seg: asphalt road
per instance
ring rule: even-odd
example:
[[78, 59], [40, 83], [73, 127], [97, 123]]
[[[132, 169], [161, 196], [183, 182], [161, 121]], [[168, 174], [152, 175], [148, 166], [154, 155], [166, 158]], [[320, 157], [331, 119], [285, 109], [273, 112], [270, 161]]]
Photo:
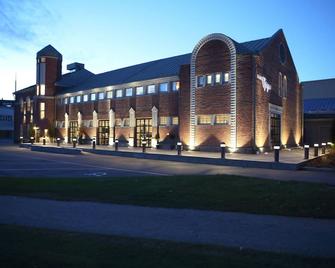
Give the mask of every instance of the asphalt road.
[[10, 146], [0, 145], [0, 178], [12, 176], [19, 177], [86, 177], [119, 176], [139, 176], [156, 175], [160, 176], [169, 175], [183, 175], [190, 174], [203, 175], [226, 174], [240, 175], [260, 178], [282, 180], [291, 180], [315, 182], [322, 182], [335, 185], [335, 173], [326, 172], [304, 171], [295, 171], [277, 170], [223, 166], [200, 164], [185, 163], [168, 161], [153, 160], [100, 155], [85, 153], [81, 155], [70, 155], [40, 152], [33, 152], [27, 149], [12, 145]]

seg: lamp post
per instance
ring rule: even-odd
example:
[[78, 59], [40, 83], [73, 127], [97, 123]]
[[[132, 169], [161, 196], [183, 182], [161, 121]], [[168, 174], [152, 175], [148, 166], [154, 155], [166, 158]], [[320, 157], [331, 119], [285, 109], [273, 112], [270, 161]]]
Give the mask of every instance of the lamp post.
[[304, 159], [309, 159], [309, 145], [304, 145]]
[[44, 137], [42, 138], [43, 144], [44, 145], [46, 145], [46, 138]]
[[118, 147], [119, 143], [118, 139], [116, 139], [114, 144], [115, 148], [115, 151], [118, 151]]
[[77, 138], [73, 138], [72, 140], [73, 144], [73, 148], [76, 148]]
[[322, 152], [320, 153], [325, 154], [326, 152], [326, 146], [327, 144], [325, 142], [321, 144], [322, 146]]
[[92, 149], [95, 150], [96, 148], [96, 139], [97, 138], [93, 137], [92, 142]]
[[147, 141], [146, 140], [142, 140], [142, 152], [145, 153], [146, 153], [146, 149]]
[[223, 141], [221, 144], [220, 142], [221, 154], [221, 158], [224, 159], [225, 159], [226, 149], [226, 145]]
[[32, 137], [34, 136], [30, 137], [30, 140], [31, 144], [34, 144], [34, 137]]
[[177, 153], [179, 157], [181, 155], [182, 147], [182, 142], [178, 141], [180, 142], [177, 142]]
[[24, 143], [23, 142], [23, 136], [20, 136], [20, 144]]
[[59, 137], [56, 139], [57, 143], [58, 148], [60, 145], [60, 139]]
[[279, 162], [279, 156], [280, 146], [274, 146], [274, 160], [275, 162]]
[[318, 150], [319, 144], [314, 144], [314, 156], [317, 157], [318, 155]]

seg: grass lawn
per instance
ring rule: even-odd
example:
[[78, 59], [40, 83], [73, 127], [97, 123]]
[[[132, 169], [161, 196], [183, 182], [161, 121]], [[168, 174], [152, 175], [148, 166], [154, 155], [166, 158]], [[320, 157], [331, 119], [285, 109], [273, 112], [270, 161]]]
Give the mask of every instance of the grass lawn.
[[317, 268], [334, 267], [335, 259], [312, 258], [285, 254], [270, 253], [248, 250], [231, 249], [219, 246], [192, 245], [188, 244], [145, 239], [136, 239], [119, 237], [48, 230], [4, 225], [0, 225], [0, 259], [1, 267], [9, 267], [14, 268], [23, 267], [28, 268], [32, 267], [37, 268], [43, 267], [54, 268], [79, 267], [83, 268], [88, 267], [185, 267], [260, 267], [293, 267], [298, 268], [319, 267]]
[[157, 207], [190, 208], [208, 210], [246, 212], [250, 213], [295, 216], [335, 219], [335, 187], [321, 184], [297, 182], [283, 182], [227, 175], [218, 175], [214, 176], [189, 176], [139, 177], [99, 179], [84, 179], [64, 178], [60, 179], [12, 178], [0, 178], [0, 195], [16, 195], [65, 200], [85, 200], [101, 202], [108, 202], [122, 204], [130, 204]]

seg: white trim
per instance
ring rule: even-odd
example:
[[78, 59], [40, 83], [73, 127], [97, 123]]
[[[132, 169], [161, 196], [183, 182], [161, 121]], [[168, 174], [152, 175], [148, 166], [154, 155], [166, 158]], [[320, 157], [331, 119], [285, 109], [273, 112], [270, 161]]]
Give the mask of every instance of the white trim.
[[192, 53], [191, 62], [190, 85], [191, 83], [190, 94], [190, 143], [189, 145], [191, 149], [195, 147], [196, 125], [196, 103], [195, 99], [196, 89], [196, 83], [195, 64], [197, 55], [201, 48], [208, 42], [215, 40], [219, 40], [223, 42], [228, 46], [230, 53], [230, 87], [231, 85], [230, 104], [231, 126], [230, 133], [230, 146], [235, 150], [237, 145], [236, 124], [236, 60], [236, 49], [234, 44], [232, 40], [228, 37], [223, 34], [219, 33], [215, 33], [206, 36], [200, 40], [194, 48]]

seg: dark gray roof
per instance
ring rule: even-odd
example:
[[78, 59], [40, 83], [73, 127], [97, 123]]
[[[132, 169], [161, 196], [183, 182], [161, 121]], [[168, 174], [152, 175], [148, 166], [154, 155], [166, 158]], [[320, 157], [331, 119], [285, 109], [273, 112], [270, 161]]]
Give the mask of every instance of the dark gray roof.
[[310, 99], [331, 98], [335, 98], [335, 78], [333, 79], [328, 79], [311, 81], [307, 81], [300, 83], [302, 84], [303, 92], [303, 99], [305, 100]]
[[327, 98], [323, 99], [310, 99], [304, 100], [304, 113], [307, 114], [334, 114], [335, 116], [335, 98]]
[[[181, 55], [157, 60], [110, 71], [95, 75], [89, 75], [83, 74], [84, 78], [81, 74], [75, 75], [78, 71], [71, 75], [66, 74], [55, 84], [63, 87], [67, 87], [59, 91], [58, 94], [61, 94], [102, 87], [123, 84], [133, 82], [166, 77], [177, 76], [179, 75], [181, 65], [190, 64], [191, 60], [191, 53]], [[280, 30], [270, 37], [242, 43], [239, 43], [233, 40], [238, 54], [257, 54], [263, 50], [272, 40], [278, 33], [282, 32], [281, 28]]]
[[27, 87], [16, 91], [12, 94], [16, 94], [19, 93], [19, 94], [31, 91], [34, 91], [36, 89], [36, 85], [34, 85]]
[[38, 58], [44, 56], [48, 56], [55, 57], [61, 59], [62, 59], [62, 54], [57, 51], [53, 46], [49, 44], [50, 45], [48, 45], [39, 51], [37, 53], [36, 57]]
[[89, 71], [85, 69], [80, 69], [80, 70], [64, 74], [65, 75], [62, 75], [61, 79], [56, 82], [55, 85], [61, 87], [67, 88], [68, 87], [73, 87], [81, 83], [82, 83], [91, 77], [95, 75]]

